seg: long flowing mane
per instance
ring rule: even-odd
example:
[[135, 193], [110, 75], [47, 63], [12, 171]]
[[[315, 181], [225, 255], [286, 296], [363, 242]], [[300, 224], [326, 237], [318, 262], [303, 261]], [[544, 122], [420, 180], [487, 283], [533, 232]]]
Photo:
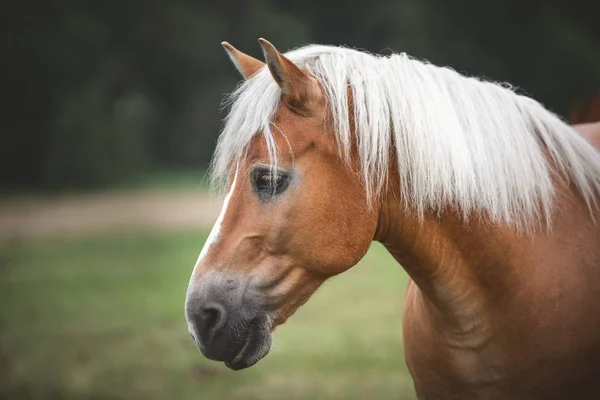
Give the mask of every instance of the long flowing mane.
[[[357, 149], [368, 198], [372, 201], [378, 197], [386, 184], [391, 163], [397, 161], [402, 195], [409, 200], [410, 207], [420, 214], [448, 206], [455, 207], [466, 216], [474, 212], [486, 213], [492, 220], [527, 225], [542, 216], [549, 223], [552, 212], [555, 176], [561, 176], [573, 182], [589, 205], [593, 206], [600, 189], [600, 154], [560, 119], [537, 102], [498, 84], [464, 76], [449, 68], [438, 67], [400, 54], [378, 56], [342, 47], [310, 45], [285, 54], [289, 59], [317, 78], [325, 89], [341, 156], [348, 159], [353, 138], [358, 141]], [[263, 68], [239, 87], [229, 98], [231, 109], [218, 143], [212, 166], [213, 179], [220, 181], [227, 178], [230, 168], [242, 157], [254, 136], [262, 131], [274, 164], [277, 156], [273, 134], [273, 119], [280, 101], [280, 90], [267, 69]], [[355, 123], [355, 134], [351, 130], [351, 118]], [[349, 89], [353, 98], [349, 103]]]

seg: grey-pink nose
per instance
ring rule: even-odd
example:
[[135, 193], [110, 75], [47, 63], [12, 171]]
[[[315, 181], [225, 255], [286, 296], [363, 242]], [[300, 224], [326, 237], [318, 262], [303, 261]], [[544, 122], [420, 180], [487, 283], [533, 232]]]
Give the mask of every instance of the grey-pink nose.
[[218, 361], [227, 361], [234, 357], [235, 345], [235, 338], [233, 329], [224, 329], [228, 324], [228, 314], [225, 307], [218, 303], [214, 302], [202, 303], [197, 301], [194, 307], [188, 307], [186, 312], [191, 332], [202, 352], [207, 358]]
[[207, 278], [193, 282], [188, 289], [185, 307], [185, 312], [189, 330], [203, 355], [212, 360], [225, 362], [228, 367], [236, 370], [248, 367], [256, 362], [265, 355], [270, 347], [270, 331], [269, 318], [261, 305], [263, 297], [260, 292], [252, 289], [249, 285], [247, 279], [238, 279], [224, 276], [216, 278]]

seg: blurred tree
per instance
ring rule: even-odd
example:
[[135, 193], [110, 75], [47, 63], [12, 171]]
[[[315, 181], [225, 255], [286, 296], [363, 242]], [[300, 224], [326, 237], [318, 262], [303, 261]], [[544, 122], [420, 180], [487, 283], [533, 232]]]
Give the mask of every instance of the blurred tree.
[[352, 46], [376, 52], [402, 51], [466, 73], [511, 82], [559, 113], [566, 114], [571, 103], [589, 96], [600, 88], [600, 2], [553, 0], [526, 2], [515, 0], [478, 1], [472, 0], [381, 0], [367, 3], [354, 0], [308, 0], [292, 3], [282, 0], [258, 0], [251, 2], [236, 0], [170, 0], [108, 0], [101, 2], [80, 2], [72, 0], [27, 0], [9, 4], [0, 18], [2, 25], [2, 93], [7, 97], [0, 122], [3, 137], [0, 149], [0, 176], [3, 186], [57, 188], [106, 184], [149, 168], [176, 166], [206, 166], [213, 148], [224, 114], [217, 109], [223, 94], [232, 90], [239, 78], [218, 44], [225, 39], [257, 58], [261, 56], [256, 39], [262, 36], [270, 39], [282, 50], [313, 42]]

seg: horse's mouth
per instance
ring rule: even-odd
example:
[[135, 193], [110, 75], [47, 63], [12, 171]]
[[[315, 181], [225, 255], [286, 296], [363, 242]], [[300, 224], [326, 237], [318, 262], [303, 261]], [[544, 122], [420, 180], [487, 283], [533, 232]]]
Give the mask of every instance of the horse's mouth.
[[248, 368], [254, 365], [268, 354], [271, 346], [271, 335], [267, 333], [266, 335], [260, 331], [251, 333], [244, 342], [241, 348], [237, 353], [230, 361], [226, 361], [225, 365], [232, 370], [236, 371]]

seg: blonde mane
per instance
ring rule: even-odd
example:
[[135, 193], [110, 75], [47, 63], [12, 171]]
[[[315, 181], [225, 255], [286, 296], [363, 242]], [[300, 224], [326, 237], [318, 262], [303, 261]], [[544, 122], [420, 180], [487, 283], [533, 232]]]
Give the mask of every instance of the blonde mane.
[[[341, 156], [348, 158], [353, 136], [357, 138], [358, 155], [368, 197], [372, 202], [380, 195], [387, 181], [391, 162], [397, 161], [402, 193], [412, 209], [421, 215], [448, 206], [457, 207], [464, 216], [477, 212], [487, 214], [492, 220], [527, 226], [541, 217], [550, 222], [554, 196], [553, 174], [558, 173], [574, 183], [590, 207], [594, 206], [596, 197], [600, 191], [600, 154], [560, 119], [537, 102], [498, 84], [464, 76], [448, 68], [439, 67], [411, 58], [405, 54], [379, 56], [341, 47], [310, 45], [284, 54], [291, 60], [319, 80], [326, 92]], [[229, 99], [231, 109], [218, 143], [212, 165], [213, 180], [223, 182], [236, 162], [243, 157], [250, 142], [257, 133], [263, 132], [273, 163], [277, 160], [272, 123], [282, 93], [266, 67], [239, 86]], [[348, 109], [348, 88], [352, 89], [353, 109]], [[350, 112], [355, 120], [356, 137], [351, 134]]]

